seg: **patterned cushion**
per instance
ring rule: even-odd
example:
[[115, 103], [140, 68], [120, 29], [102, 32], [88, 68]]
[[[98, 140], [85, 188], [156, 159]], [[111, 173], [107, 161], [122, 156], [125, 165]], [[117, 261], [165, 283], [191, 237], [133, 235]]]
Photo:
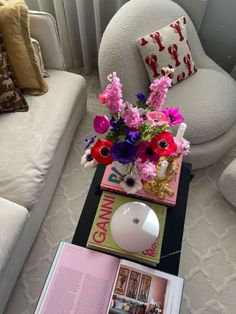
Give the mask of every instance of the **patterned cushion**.
[[165, 67], [175, 68], [175, 72], [172, 80], [172, 84], [175, 84], [181, 81], [196, 72], [197, 70], [194, 63], [192, 59], [190, 47], [187, 37], [186, 18], [183, 16], [167, 26], [163, 28], [152, 33], [142, 37], [138, 40], [138, 44], [140, 51], [151, 81], [163, 75], [162, 68]]
[[2, 36], [0, 33], [0, 112], [19, 111], [26, 111], [28, 110], [28, 106], [26, 102], [26, 101], [21, 93], [15, 86], [13, 82], [13, 78], [7, 61], [7, 54], [2, 40]]

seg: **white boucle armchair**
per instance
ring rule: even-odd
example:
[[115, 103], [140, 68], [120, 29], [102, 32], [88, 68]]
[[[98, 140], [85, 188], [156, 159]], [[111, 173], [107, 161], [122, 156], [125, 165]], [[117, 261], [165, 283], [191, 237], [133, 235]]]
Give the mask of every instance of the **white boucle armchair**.
[[131, 0], [118, 11], [112, 19], [104, 32], [99, 51], [99, 72], [102, 89], [108, 84], [106, 78], [109, 73], [116, 71], [122, 82], [124, 99], [134, 101], [136, 91], [142, 91], [147, 94], [150, 82], [137, 45], [137, 38], [157, 30], [169, 24], [178, 18], [184, 15], [187, 19], [188, 38], [190, 43], [193, 60], [198, 68], [198, 72], [170, 89], [166, 101], [168, 107], [178, 106], [185, 117], [187, 125], [186, 137], [191, 143], [191, 152], [186, 160], [192, 163], [194, 169], [205, 167], [214, 163], [227, 153], [236, 144], [236, 83], [227, 73], [205, 54], [193, 24], [185, 11], [175, 3], [169, 0]]

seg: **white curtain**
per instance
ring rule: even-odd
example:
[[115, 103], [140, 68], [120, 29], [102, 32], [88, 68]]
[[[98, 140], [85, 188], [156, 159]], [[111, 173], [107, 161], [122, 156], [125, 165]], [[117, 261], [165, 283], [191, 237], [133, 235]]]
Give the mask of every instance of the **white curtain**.
[[97, 58], [100, 41], [104, 31], [111, 18], [115, 13], [127, 0], [25, 0], [30, 9], [44, 11], [51, 13], [56, 19], [63, 49], [67, 69], [68, 68], [84, 66], [85, 74], [88, 74], [91, 70], [92, 66], [97, 65]]

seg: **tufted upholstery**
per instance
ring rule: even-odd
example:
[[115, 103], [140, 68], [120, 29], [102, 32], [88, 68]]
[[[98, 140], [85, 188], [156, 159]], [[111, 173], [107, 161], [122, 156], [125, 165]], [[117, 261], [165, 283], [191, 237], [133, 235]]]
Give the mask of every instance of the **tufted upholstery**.
[[[188, 37], [190, 44], [193, 59], [197, 66], [200, 70], [191, 77], [176, 85], [170, 89], [166, 105], [171, 106], [179, 106], [186, 118], [188, 125], [186, 136], [192, 143], [191, 155], [187, 159], [193, 163], [193, 168], [199, 168], [204, 167], [213, 163], [223, 156], [227, 150], [231, 149], [235, 143], [235, 138], [229, 130], [233, 130], [233, 135], [236, 135], [236, 85], [230, 76], [205, 54], [193, 24], [187, 14], [180, 6], [169, 0], [131, 0], [122, 7], [116, 14], [110, 22], [105, 31], [101, 42], [99, 54], [99, 72], [102, 88], [106, 87], [107, 81], [106, 76], [115, 70], [123, 83], [123, 92], [124, 98], [134, 102], [134, 95], [138, 89], [148, 94], [148, 87], [150, 82], [137, 45], [137, 39], [146, 34], [150, 33], [167, 25], [183, 15], [187, 18]], [[226, 151], [220, 148], [221, 144], [227, 149]], [[211, 144], [208, 149], [208, 143]]]
[[[165, 105], [171, 107], [178, 106], [185, 117], [185, 121], [188, 126], [185, 136], [190, 141], [192, 145], [207, 142], [218, 137], [219, 136], [229, 129], [236, 119], [236, 94], [235, 83], [232, 79], [220, 72], [210, 69], [202, 69], [200, 68], [197, 73], [188, 78], [184, 81], [169, 89]], [[225, 104], [227, 104], [227, 110], [225, 110]]]

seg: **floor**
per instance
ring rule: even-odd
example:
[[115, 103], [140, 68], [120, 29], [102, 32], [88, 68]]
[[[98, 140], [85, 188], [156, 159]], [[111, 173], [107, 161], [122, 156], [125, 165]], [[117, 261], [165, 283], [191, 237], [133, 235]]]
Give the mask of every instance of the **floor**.
[[[236, 157], [236, 146], [225, 158], [213, 166], [195, 172], [195, 176], [191, 183], [188, 204], [180, 269], [180, 276], [185, 277], [185, 284], [181, 314], [236, 314], [236, 245], [236, 210], [223, 199], [218, 189], [218, 178], [229, 162]], [[26, 261], [4, 314], [28, 314], [32, 313], [45, 280], [56, 250], [59, 241], [71, 241], [94, 171], [84, 169], [79, 165], [82, 152], [83, 139], [92, 133], [92, 121], [94, 113], [102, 111], [97, 99], [100, 89], [96, 69], [87, 77], [88, 93], [88, 112], [75, 134], [71, 148], [49, 209], [30, 253]]]

